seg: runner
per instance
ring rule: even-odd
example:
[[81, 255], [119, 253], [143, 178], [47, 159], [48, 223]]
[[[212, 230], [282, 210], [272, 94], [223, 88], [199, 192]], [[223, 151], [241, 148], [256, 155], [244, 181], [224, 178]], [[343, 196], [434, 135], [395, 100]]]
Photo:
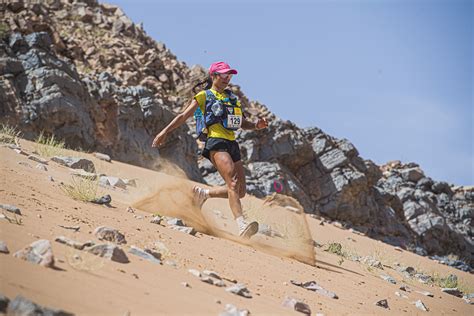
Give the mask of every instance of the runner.
[[237, 70], [232, 69], [226, 62], [214, 62], [209, 69], [209, 75], [206, 80], [196, 85], [193, 90], [205, 83], [207, 84], [204, 90], [196, 94], [191, 102], [185, 110], [174, 118], [154, 139], [152, 146], [158, 147], [163, 145], [168, 134], [183, 124], [194, 113], [196, 120], [198, 138], [206, 141], [202, 155], [210, 160], [224, 180], [226, 185], [209, 189], [197, 186], [193, 187], [193, 193], [200, 206], [209, 198], [217, 197], [228, 198], [230, 207], [237, 223], [239, 235], [245, 238], [249, 238], [258, 232], [258, 222], [249, 223], [244, 219], [240, 199], [246, 195], [246, 186], [245, 175], [239, 146], [235, 139], [234, 131], [240, 128], [245, 129], [262, 129], [268, 126], [266, 119], [259, 118], [255, 123], [246, 119], [243, 115], [240, 101], [227, 87], [233, 75], [237, 75]]

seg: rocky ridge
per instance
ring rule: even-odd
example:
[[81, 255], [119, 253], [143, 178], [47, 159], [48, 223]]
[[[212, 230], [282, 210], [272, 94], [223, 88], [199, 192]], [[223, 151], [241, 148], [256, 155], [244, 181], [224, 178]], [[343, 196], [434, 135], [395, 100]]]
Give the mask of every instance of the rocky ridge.
[[[197, 165], [199, 145], [193, 137], [193, 122], [176, 130], [160, 152], [150, 147], [151, 140], [183, 107], [192, 95], [191, 86], [206, 73], [202, 66], [189, 67], [174, 56], [164, 45], [147, 36], [142, 26], [132, 22], [120, 8], [94, 1], [65, 1], [53, 0], [38, 4], [9, 3], [0, 5], [2, 14], [0, 52], [0, 122], [17, 126], [27, 138], [33, 139], [42, 131], [63, 138], [69, 146], [103, 152], [118, 160], [156, 169], [161, 167], [162, 158], [171, 158], [191, 179], [212, 184], [223, 184], [212, 165], [201, 159]], [[470, 187], [457, 187], [431, 179], [414, 163], [391, 162], [381, 168], [369, 160], [363, 159], [350, 141], [333, 137], [316, 128], [301, 129], [291, 122], [276, 117], [262, 104], [248, 100], [238, 86], [232, 86], [233, 91], [239, 96], [249, 117], [264, 116], [270, 119], [270, 127], [264, 131], [241, 131], [238, 135], [246, 167], [248, 192], [260, 197], [276, 192], [294, 197], [307, 212], [343, 222], [345, 226], [364, 232], [370, 236], [424, 255], [454, 255], [473, 265], [472, 221], [474, 206], [474, 189]]]

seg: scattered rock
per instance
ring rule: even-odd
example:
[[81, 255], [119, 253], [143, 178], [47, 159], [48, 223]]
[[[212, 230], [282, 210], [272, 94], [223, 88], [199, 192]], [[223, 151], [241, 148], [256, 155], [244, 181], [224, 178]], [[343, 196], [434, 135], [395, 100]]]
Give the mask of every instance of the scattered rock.
[[314, 281], [305, 282], [305, 283], [290, 280], [291, 283], [297, 286], [302, 287], [308, 290], [314, 291], [319, 294], [335, 299], [338, 299], [338, 295], [333, 292], [327, 290], [323, 288]]
[[428, 311], [428, 309], [421, 300], [416, 300], [418, 301], [414, 302], [415, 306], [419, 309], [424, 311]]
[[19, 162], [18, 163], [18, 164], [29, 168], [33, 168], [32, 167], [30, 164], [26, 162], [21, 161]]
[[186, 282], [181, 282], [181, 285], [184, 287], [190, 287], [190, 285]]
[[8, 304], [9, 304], [10, 300], [5, 296], [1, 294], [0, 295], [0, 313], [6, 313]]
[[396, 283], [395, 279], [390, 276], [386, 275], [380, 275], [381, 278], [393, 284], [397, 284]]
[[0, 253], [9, 254], [9, 250], [5, 242], [0, 240]]
[[72, 171], [71, 170], [71, 175], [80, 177], [91, 180], [96, 180], [98, 175], [96, 173], [88, 172], [82, 169], [76, 169]]
[[431, 292], [425, 291], [414, 291], [417, 293], [430, 297], [434, 297], [434, 296]]
[[43, 240], [38, 240], [32, 243], [28, 246], [14, 254], [14, 257], [47, 267], [54, 268], [54, 258], [50, 242], [47, 240], [41, 239]]
[[82, 169], [88, 172], [95, 173], [95, 167], [92, 161], [88, 159], [83, 158], [67, 157], [56, 156], [51, 158], [51, 160], [60, 164], [68, 167], [74, 169]]
[[433, 280], [431, 276], [421, 273], [417, 273], [413, 276], [421, 283], [426, 284], [432, 282]]
[[456, 288], [441, 288], [441, 291], [448, 294], [461, 298], [463, 295], [463, 293]]
[[6, 314], [9, 315], [36, 315], [59, 316], [70, 316], [74, 315], [74, 314], [60, 310], [51, 309], [49, 308], [43, 307], [25, 298], [20, 295], [18, 295], [14, 300], [9, 303]]
[[174, 230], [176, 230], [187, 234], [194, 235], [195, 235], [196, 231], [191, 227], [182, 226], [172, 225], [168, 227]]
[[37, 164], [35, 168], [42, 171], [48, 171], [47, 167], [45, 165], [41, 164]]
[[180, 219], [176, 218], [168, 218], [166, 221], [167, 225], [174, 226], [185, 226], [184, 222]]
[[408, 299], [408, 296], [404, 294], [397, 291], [396, 290], [395, 295], [403, 298]]
[[389, 309], [388, 301], [385, 299], [383, 299], [378, 301], [374, 304], [377, 306], [382, 307], [386, 309]]
[[116, 229], [109, 227], [104, 226], [100, 226], [95, 229], [94, 234], [99, 240], [104, 240], [116, 243], [117, 244], [125, 244], [127, 243], [124, 235], [121, 233]]
[[465, 295], [462, 297], [464, 301], [468, 304], [474, 305], [474, 293], [470, 293], [470, 294]]
[[162, 217], [160, 216], [154, 216], [150, 222], [154, 224], [160, 224], [162, 220]]
[[82, 243], [71, 239], [64, 236], [60, 236], [56, 238], [55, 241], [61, 243], [79, 250], [83, 250], [84, 248], [93, 246], [94, 244], [95, 243], [91, 241], [83, 242]]
[[117, 187], [122, 189], [126, 189], [126, 183], [121, 179], [117, 177], [109, 176], [101, 176], [99, 179], [99, 185], [106, 187], [106, 186]]
[[164, 263], [167, 265], [171, 266], [175, 268], [177, 268], [177, 263], [175, 261], [171, 260], [166, 260]]
[[48, 160], [47, 160], [35, 155], [29, 155], [27, 158], [34, 161], [44, 165], [47, 165], [48, 164]]
[[200, 276], [201, 278], [201, 274], [200, 271], [199, 271], [195, 269], [188, 269], [188, 272], [199, 278]]
[[225, 309], [226, 310], [218, 315], [221, 316], [247, 316], [251, 313], [247, 310], [243, 310], [239, 309], [235, 306], [231, 304], [226, 304]]
[[131, 246], [129, 252], [130, 253], [137, 256], [154, 263], [161, 264], [161, 260], [159, 260], [159, 257], [155, 257], [149, 250], [148, 252], [135, 246]]
[[309, 306], [303, 302], [299, 301], [296, 299], [287, 296], [282, 304], [283, 307], [289, 308], [306, 315], [311, 315], [311, 310]]
[[252, 295], [251, 295], [249, 290], [244, 286], [246, 285], [241, 284], [237, 283], [239, 284], [236, 284], [227, 288], [226, 291], [234, 294], [239, 295], [246, 298], [252, 298]]
[[52, 176], [48, 176], [48, 180], [52, 182], [54, 182], [54, 178]]
[[0, 208], [5, 210], [11, 213], [17, 214], [18, 215], [22, 215], [20, 209], [17, 207], [13, 205], [5, 204], [0, 204]]
[[109, 205], [111, 202], [111, 196], [108, 194], [105, 195], [97, 199], [91, 201], [92, 203], [104, 205]]
[[111, 162], [111, 157], [108, 155], [107, 154], [99, 153], [95, 152], [97, 153], [92, 154], [95, 155], [93, 156], [101, 160], [108, 161], [106, 162]]
[[121, 263], [129, 263], [128, 257], [126, 255], [118, 246], [111, 244], [99, 244], [86, 249], [88, 250], [87, 251], [93, 254], [110, 260], [113, 261]]
[[74, 230], [76, 232], [80, 230], [80, 226], [70, 226], [58, 225], [59, 227], [69, 230]]

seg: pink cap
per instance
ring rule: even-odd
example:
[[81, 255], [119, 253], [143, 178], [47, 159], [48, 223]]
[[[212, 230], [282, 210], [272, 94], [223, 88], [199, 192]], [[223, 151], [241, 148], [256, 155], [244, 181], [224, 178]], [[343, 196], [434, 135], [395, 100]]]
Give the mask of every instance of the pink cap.
[[218, 62], [212, 63], [209, 69], [209, 74], [218, 73], [227, 73], [236, 74], [238, 73], [237, 70], [231, 68], [227, 63], [220, 61]]

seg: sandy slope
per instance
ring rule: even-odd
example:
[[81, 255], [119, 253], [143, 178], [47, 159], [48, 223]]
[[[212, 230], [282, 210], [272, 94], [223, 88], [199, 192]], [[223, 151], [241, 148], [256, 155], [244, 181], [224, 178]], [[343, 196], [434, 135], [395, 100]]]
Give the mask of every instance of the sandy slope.
[[[347, 260], [340, 264], [340, 257], [316, 247], [316, 267], [278, 254], [283, 253], [307, 261], [305, 257], [314, 250], [307, 247], [304, 222], [302, 216], [306, 218], [311, 236], [318, 243], [340, 242], [347, 251], [354, 254], [375, 256], [388, 266], [393, 266], [397, 262], [429, 273], [456, 274], [462, 283], [473, 288], [474, 276], [448, 267], [405, 251], [399, 251], [390, 246], [331, 224], [320, 225], [320, 220], [286, 211], [277, 206], [263, 206], [263, 201], [247, 196], [242, 203], [247, 209], [252, 208], [253, 216], [263, 216], [276, 227], [294, 237], [296, 241], [257, 236], [246, 244], [231, 236], [235, 229], [226, 200], [220, 198], [205, 203], [202, 217], [188, 205], [190, 182], [181, 178], [117, 162], [108, 163], [82, 153], [71, 153], [77, 156], [84, 156], [94, 161], [99, 172], [114, 176], [138, 179], [138, 187], [127, 190], [117, 189], [101, 189], [101, 193], [111, 193], [113, 208], [72, 200], [59, 187], [60, 181], [71, 182], [70, 169], [49, 161], [48, 171], [37, 170], [36, 163], [8, 148], [0, 147], [0, 203], [17, 205], [21, 210], [23, 225], [17, 225], [0, 219], [0, 240], [5, 240], [10, 250], [10, 255], [0, 254], [0, 293], [12, 298], [20, 294], [42, 305], [84, 315], [123, 315], [128, 311], [133, 315], [218, 315], [228, 303], [247, 309], [254, 315], [300, 314], [280, 306], [287, 295], [309, 303], [313, 314], [322, 313], [326, 315], [355, 314], [423, 314], [411, 302], [421, 299], [430, 310], [429, 314], [451, 314], [468, 315], [474, 313], [474, 307], [461, 299], [441, 292], [439, 288], [410, 280], [405, 281], [413, 290], [432, 291], [434, 298], [415, 293], [405, 293], [410, 299], [395, 296], [404, 278], [393, 269], [370, 269], [365, 265]], [[100, 225], [112, 226], [125, 234], [128, 243], [121, 247], [127, 251], [131, 245], [141, 247], [152, 246], [157, 240], [165, 244], [169, 251], [163, 254], [165, 259], [176, 262], [176, 267], [168, 264], [156, 265], [127, 253], [131, 262], [127, 264], [112, 262], [54, 242], [55, 237], [63, 235], [79, 241], [96, 240], [92, 232]], [[56, 261], [57, 270], [45, 268], [14, 258], [12, 254], [37, 239], [47, 239], [51, 241]], [[222, 288], [203, 283], [187, 271], [192, 268], [213, 270], [226, 278], [246, 284], [254, 298], [248, 299], [227, 292]], [[202, 225], [199, 229], [209, 234], [198, 233], [192, 236], [152, 223], [150, 211], [163, 214], [170, 212], [183, 215], [188, 214], [188, 221]], [[340, 299], [332, 299], [293, 285], [289, 281], [316, 281], [326, 289], [336, 293]], [[157, 200], [142, 207], [134, 213], [127, 212], [127, 207], [148, 196], [154, 196]], [[380, 299], [387, 299], [391, 310], [385, 310], [373, 304]], [[396, 286], [378, 277], [382, 273], [390, 275], [397, 280]], [[80, 225], [80, 230], [76, 232], [62, 228], [57, 225]], [[30, 152], [34, 150], [33, 143], [21, 140], [22, 147]], [[219, 210], [225, 218], [215, 216], [215, 210]], [[183, 287], [180, 282], [189, 282], [190, 288]], [[19, 164], [20, 161], [28, 163], [31, 167]], [[54, 183], [48, 179], [49, 174], [54, 178]], [[214, 223], [210, 229], [208, 222]]]

